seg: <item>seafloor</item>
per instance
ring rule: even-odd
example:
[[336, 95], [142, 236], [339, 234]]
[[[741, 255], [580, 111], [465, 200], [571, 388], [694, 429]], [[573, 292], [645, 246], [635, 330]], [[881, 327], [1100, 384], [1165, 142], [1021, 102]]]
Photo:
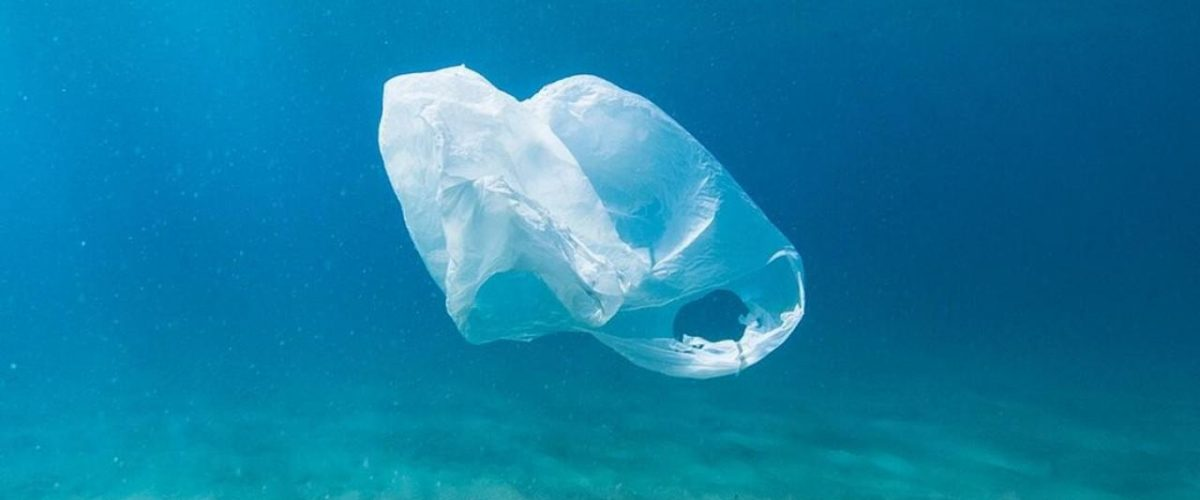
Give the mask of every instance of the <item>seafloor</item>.
[[[935, 363], [883, 362], [897, 352], [840, 358], [797, 339], [790, 355], [756, 366], [738, 376], [709, 381], [672, 379], [634, 368], [586, 338], [557, 337], [525, 345], [467, 346], [424, 360], [403, 353], [404, 345], [383, 346], [352, 367], [302, 354], [310, 365], [289, 370], [215, 363], [163, 369], [159, 379], [133, 368], [75, 367], [92, 377], [77, 381], [41, 371], [49, 367], [5, 365], [0, 402], [0, 498], [739, 498], [985, 498], [1006, 499], [1199, 498], [1200, 480], [1200, 404], [1141, 388], [1026, 381], [1037, 376], [934, 369]], [[72, 384], [77, 390], [52, 389], [47, 383]], [[267, 358], [290, 360], [285, 347]]]

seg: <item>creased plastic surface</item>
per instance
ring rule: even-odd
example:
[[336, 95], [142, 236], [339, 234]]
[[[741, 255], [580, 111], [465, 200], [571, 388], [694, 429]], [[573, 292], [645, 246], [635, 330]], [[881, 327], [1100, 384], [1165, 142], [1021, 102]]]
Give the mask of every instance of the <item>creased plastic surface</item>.
[[[759, 361], [787, 339], [804, 313], [804, 296], [799, 256], [703, 145], [650, 101], [593, 76], [574, 76], [549, 85], [522, 103], [463, 66], [436, 71], [397, 76], [386, 83], [379, 139], [381, 152], [415, 245], [433, 278], [445, 291], [447, 311], [465, 338], [476, 344], [501, 339], [527, 340], [558, 331], [585, 331], [639, 366], [674, 376], [702, 378], [733, 374]], [[672, 331], [680, 307], [720, 288], [735, 293], [748, 308], [739, 340], [712, 341]]]

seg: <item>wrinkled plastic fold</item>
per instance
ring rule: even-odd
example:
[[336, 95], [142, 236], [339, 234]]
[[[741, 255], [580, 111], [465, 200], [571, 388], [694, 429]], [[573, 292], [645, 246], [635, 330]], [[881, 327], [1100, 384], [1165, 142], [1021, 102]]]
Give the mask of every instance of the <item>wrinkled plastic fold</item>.
[[[519, 101], [491, 85], [480, 75], [462, 66], [393, 77], [385, 86], [379, 140], [381, 152], [415, 246], [432, 277], [446, 294], [446, 310], [466, 340], [481, 343], [503, 339], [528, 340], [555, 332], [587, 332], [635, 364], [673, 376], [706, 378], [736, 373], [764, 358], [788, 338], [805, 312], [800, 256], [711, 154], [683, 128], [648, 100], [594, 76], [573, 76], [548, 85], [528, 100]], [[719, 289], [735, 293], [749, 311], [739, 319], [744, 329], [716, 342], [673, 329], [680, 308]]]

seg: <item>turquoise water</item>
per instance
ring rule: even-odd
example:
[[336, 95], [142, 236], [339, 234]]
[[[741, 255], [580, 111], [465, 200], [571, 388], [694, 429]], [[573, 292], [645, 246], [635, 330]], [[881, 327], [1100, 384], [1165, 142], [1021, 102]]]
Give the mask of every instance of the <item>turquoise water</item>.
[[[997, 5], [932, 2], [567, 3], [479, 2], [110, 2], [94, 5], [16, 0], [0, 9], [0, 498], [787, 498], [1186, 499], [1200, 496], [1200, 196], [1200, 8], [1188, 2], [1019, 2]], [[408, 236], [377, 149], [382, 84], [390, 76], [466, 63], [518, 99], [572, 73], [596, 74], [655, 101], [710, 149], [804, 257], [808, 312], [789, 342], [739, 375], [704, 381], [675, 379], [637, 368], [585, 335], [564, 333], [525, 343], [468, 344], [458, 333]], [[695, 324], [722, 321], [718, 308], [687, 319]]]

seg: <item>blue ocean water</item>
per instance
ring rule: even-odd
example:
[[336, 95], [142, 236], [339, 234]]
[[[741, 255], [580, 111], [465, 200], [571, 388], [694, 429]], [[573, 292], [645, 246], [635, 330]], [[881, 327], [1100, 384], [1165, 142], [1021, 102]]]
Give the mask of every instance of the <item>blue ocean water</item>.
[[[683, 2], [245, 2], [8, 2], [0, 11], [0, 498], [1198, 498], [1200, 487], [1200, 7], [1191, 2]], [[584, 335], [561, 334], [531, 342], [471, 346], [458, 335], [407, 234], [378, 153], [377, 133], [383, 81], [392, 76], [465, 63], [519, 99], [568, 74], [597, 74], [654, 101], [707, 146], [805, 257], [808, 312], [790, 341], [763, 362], [733, 377], [704, 381], [674, 379], [637, 368]]]

